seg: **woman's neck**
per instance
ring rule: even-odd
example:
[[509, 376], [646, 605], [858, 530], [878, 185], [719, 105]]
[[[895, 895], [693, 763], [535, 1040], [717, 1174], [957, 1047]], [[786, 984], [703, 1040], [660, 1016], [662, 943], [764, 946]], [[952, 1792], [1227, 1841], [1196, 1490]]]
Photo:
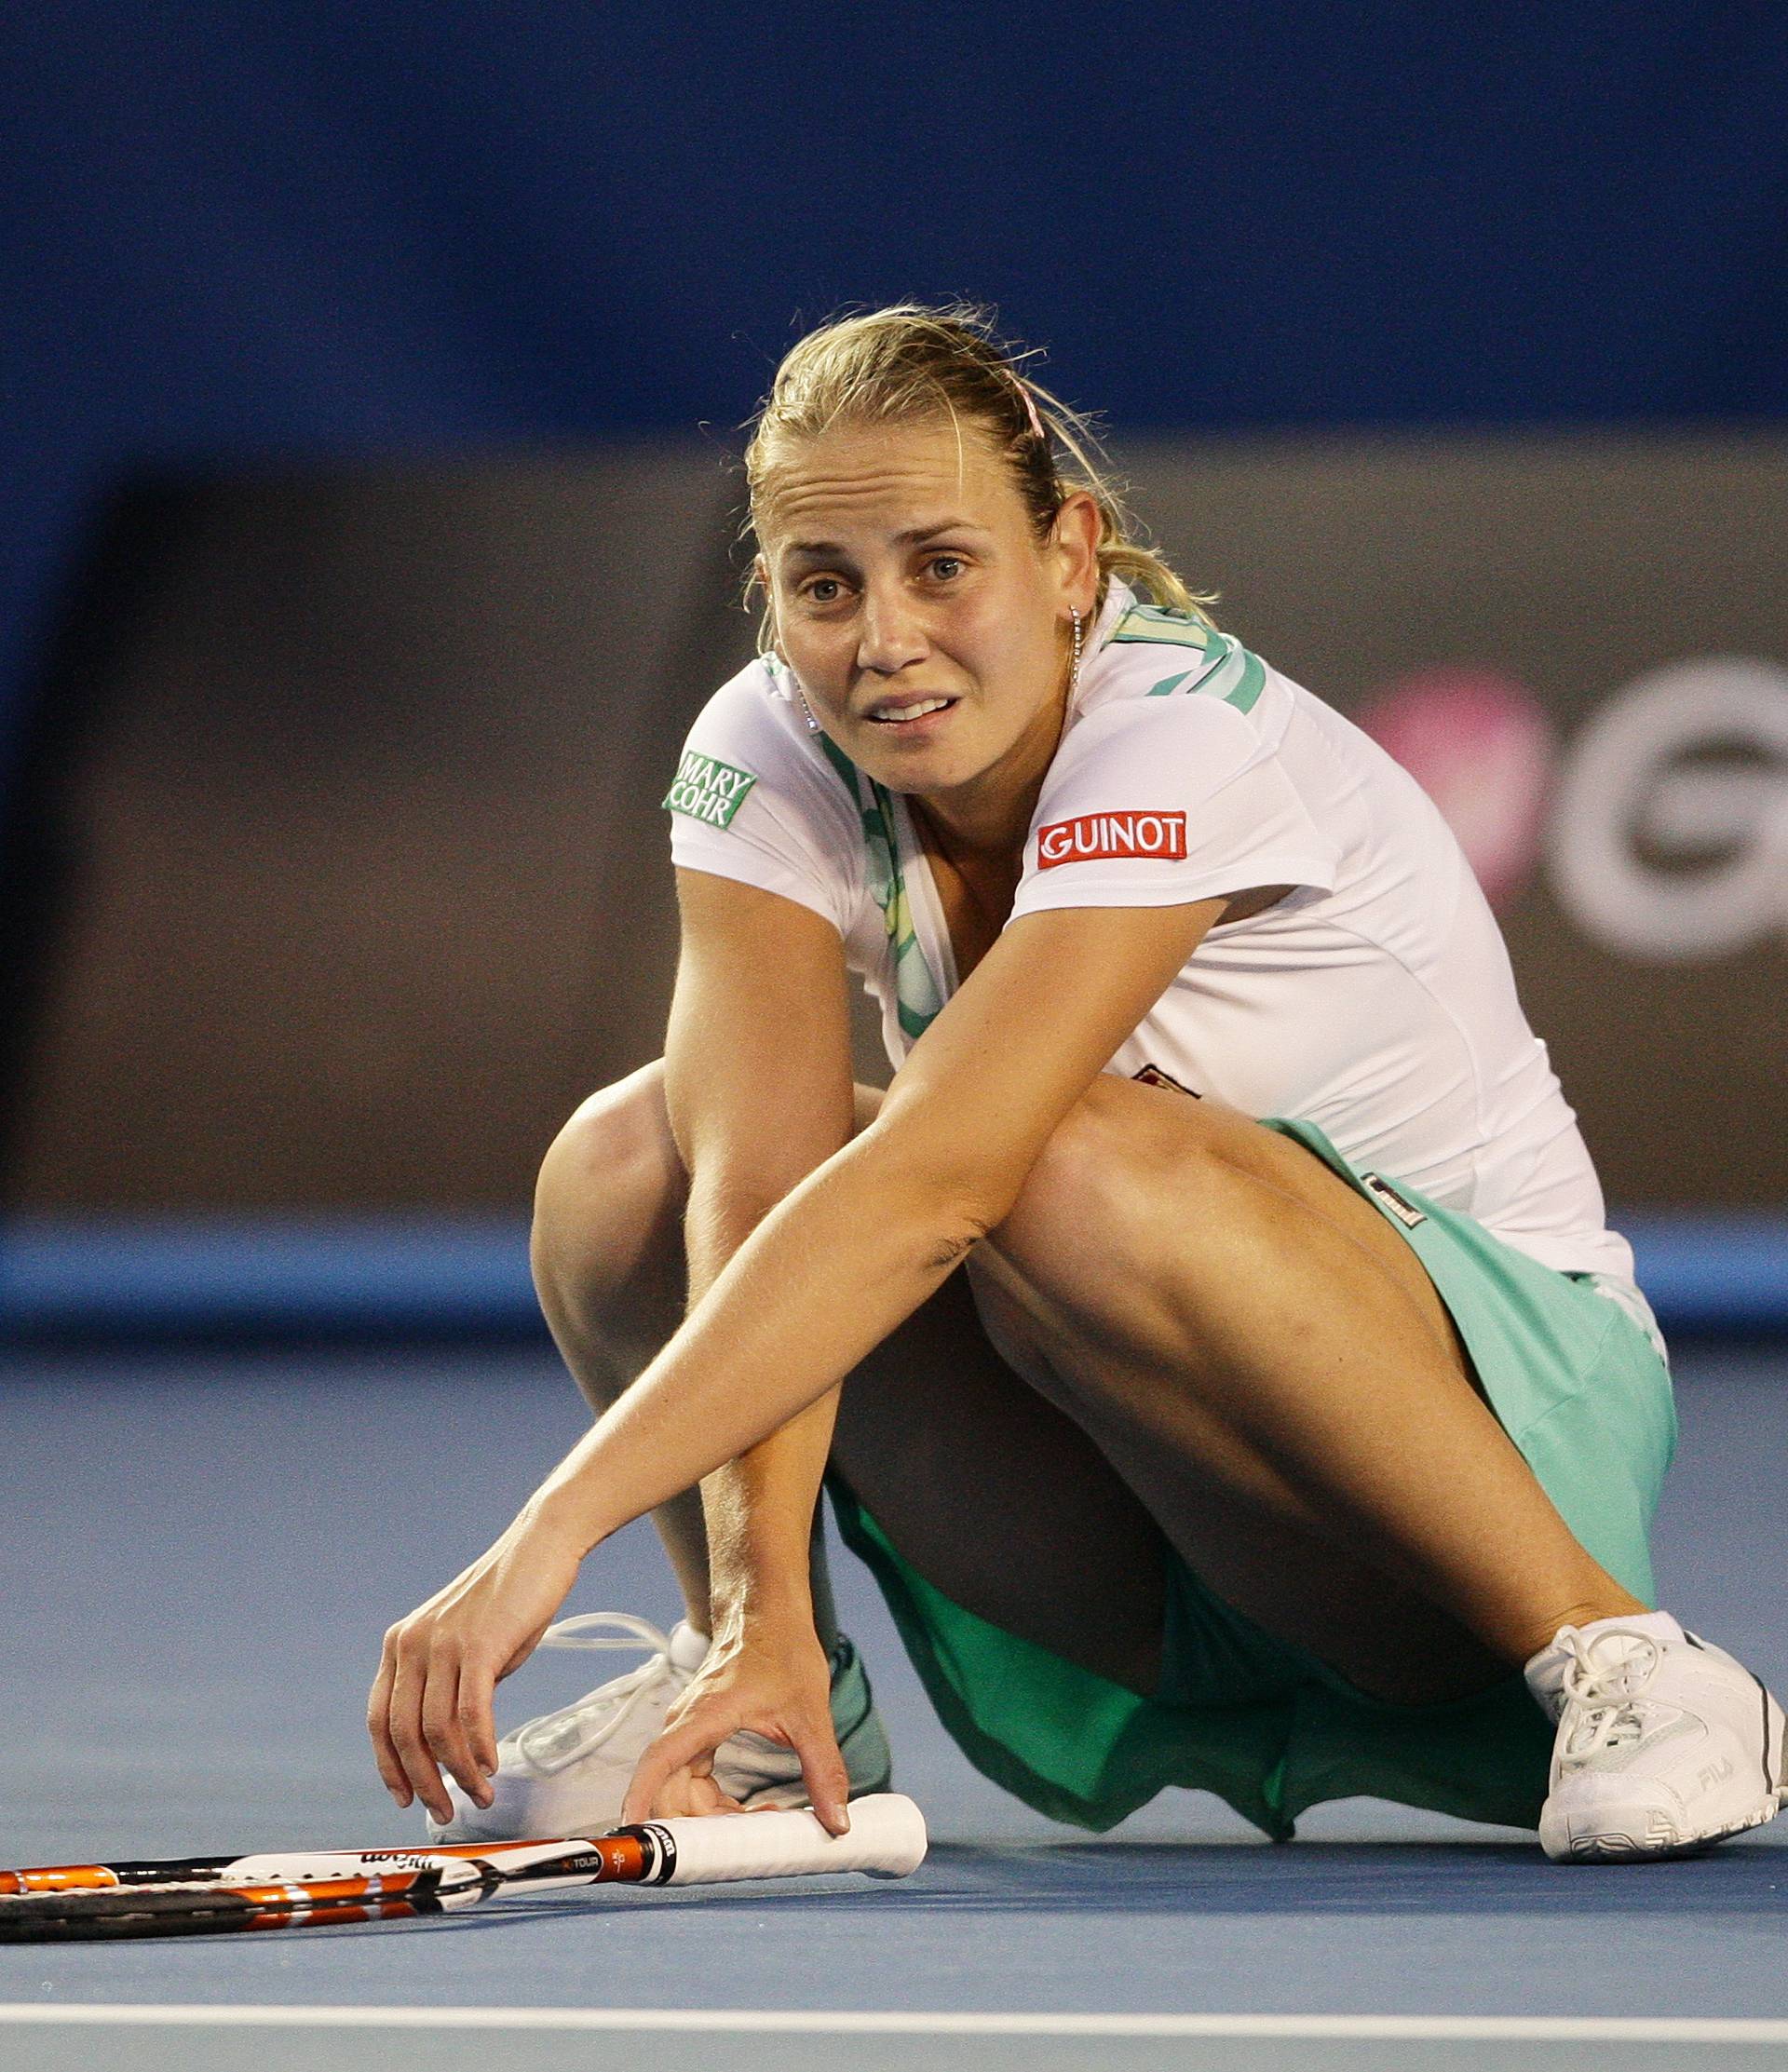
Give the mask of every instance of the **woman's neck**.
[[1057, 697], [1041, 708], [1031, 725], [1000, 760], [968, 783], [943, 792], [911, 794], [908, 805], [923, 830], [939, 838], [934, 845], [954, 858], [986, 867], [1019, 862], [1047, 772], [1059, 745], [1066, 715], [1067, 689], [1065, 683]]

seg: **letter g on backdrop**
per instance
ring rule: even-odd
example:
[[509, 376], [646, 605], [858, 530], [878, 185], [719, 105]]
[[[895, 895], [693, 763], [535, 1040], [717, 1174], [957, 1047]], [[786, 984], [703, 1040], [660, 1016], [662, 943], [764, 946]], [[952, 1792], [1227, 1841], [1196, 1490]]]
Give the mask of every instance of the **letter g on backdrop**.
[[1649, 671], [1603, 705], [1572, 743], [1549, 819], [1549, 873], [1561, 901], [1581, 928], [1606, 947], [1645, 962], [1712, 961], [1777, 935], [1788, 940], [1788, 670], [1746, 658], [1696, 658]]

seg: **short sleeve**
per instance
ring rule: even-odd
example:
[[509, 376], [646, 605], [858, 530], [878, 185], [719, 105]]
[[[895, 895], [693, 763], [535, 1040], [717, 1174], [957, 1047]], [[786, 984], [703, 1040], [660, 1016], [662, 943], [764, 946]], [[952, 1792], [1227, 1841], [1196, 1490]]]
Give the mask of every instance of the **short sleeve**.
[[860, 839], [853, 808], [837, 777], [806, 741], [781, 694], [760, 665], [752, 665], [717, 691], [691, 728], [662, 804], [670, 816], [672, 860], [677, 866], [723, 876], [785, 897], [819, 914], [847, 936], [859, 897]]
[[1125, 699], [1089, 712], [1068, 731], [1048, 775], [1027, 842], [1013, 914], [1073, 907], [1183, 904], [1258, 886], [1285, 884], [1333, 890], [1341, 859], [1338, 844], [1319, 827], [1274, 748], [1244, 716], [1220, 698]]

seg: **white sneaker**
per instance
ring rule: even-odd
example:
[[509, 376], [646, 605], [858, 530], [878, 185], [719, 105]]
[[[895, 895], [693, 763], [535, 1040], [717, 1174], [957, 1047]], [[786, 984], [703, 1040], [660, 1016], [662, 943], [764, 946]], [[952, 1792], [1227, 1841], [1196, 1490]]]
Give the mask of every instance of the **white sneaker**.
[[[668, 1711], [692, 1680], [708, 1653], [709, 1639], [683, 1620], [667, 1635], [645, 1619], [617, 1612], [576, 1616], [548, 1628], [540, 1645], [562, 1648], [644, 1650], [648, 1658], [640, 1667], [603, 1685], [568, 1706], [529, 1721], [499, 1740], [492, 1805], [481, 1809], [449, 1779], [445, 1780], [454, 1814], [447, 1824], [427, 1820], [428, 1835], [435, 1842], [590, 1836], [608, 1832], [620, 1823], [623, 1800], [638, 1758], [663, 1729]], [[888, 1748], [859, 1656], [843, 1636], [832, 1659], [832, 1713], [853, 1797], [886, 1790], [891, 1774]], [[797, 1807], [808, 1803], [799, 1760], [792, 1750], [750, 1731], [725, 1740], [717, 1753], [713, 1773], [722, 1789], [744, 1806]]]
[[1730, 1656], [1684, 1630], [1668, 1613], [1655, 1612], [1566, 1627], [1524, 1666], [1526, 1684], [1558, 1727], [1539, 1835], [1545, 1852], [1555, 1862], [1627, 1861], [1694, 1853], [1727, 1836], [1766, 1823], [1788, 1799], [1782, 1709], [1755, 1677]]

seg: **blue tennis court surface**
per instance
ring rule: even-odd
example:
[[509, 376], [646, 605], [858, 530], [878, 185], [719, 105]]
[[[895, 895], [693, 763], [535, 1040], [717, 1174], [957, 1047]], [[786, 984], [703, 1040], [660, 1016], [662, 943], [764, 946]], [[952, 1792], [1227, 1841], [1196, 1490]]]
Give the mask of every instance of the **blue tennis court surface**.
[[[1103, 1839], [1050, 1826], [972, 1773], [932, 1719], [866, 1577], [837, 1556], [845, 1620], [864, 1649], [896, 1749], [896, 1781], [931, 1817], [933, 1857], [911, 1881], [512, 1899], [446, 1921], [276, 1936], [0, 1952], [0, 2064], [37, 2068], [330, 2063], [349, 2072], [412, 2053], [437, 2066], [956, 2067], [1388, 2068], [1788, 2065], [1788, 1821], [1704, 1860], [1627, 1871], [1554, 1869], [1529, 1838], [1357, 1801], [1309, 1816], [1298, 1844], [1266, 1846], [1208, 1797], [1172, 1793]], [[3, 1862], [412, 1840], [420, 1821], [395, 1810], [372, 1774], [360, 1716], [382, 1629], [482, 1547], [581, 1425], [576, 1396], [547, 1355], [443, 1353], [14, 1353], [0, 1368], [0, 1484], [12, 1554], [0, 1616]], [[1788, 1375], [1781, 1352], [1695, 1350], [1679, 1361], [1683, 1442], [1659, 1534], [1659, 1578], [1669, 1605], [1788, 1687], [1788, 1535], [1779, 1496], [1788, 1429]], [[571, 1609], [629, 1608], [669, 1622], [677, 1611], [656, 1544], [637, 1526], [591, 1560]], [[543, 1656], [502, 1693], [506, 1723], [572, 1697], [609, 1669], [584, 1657]]]

